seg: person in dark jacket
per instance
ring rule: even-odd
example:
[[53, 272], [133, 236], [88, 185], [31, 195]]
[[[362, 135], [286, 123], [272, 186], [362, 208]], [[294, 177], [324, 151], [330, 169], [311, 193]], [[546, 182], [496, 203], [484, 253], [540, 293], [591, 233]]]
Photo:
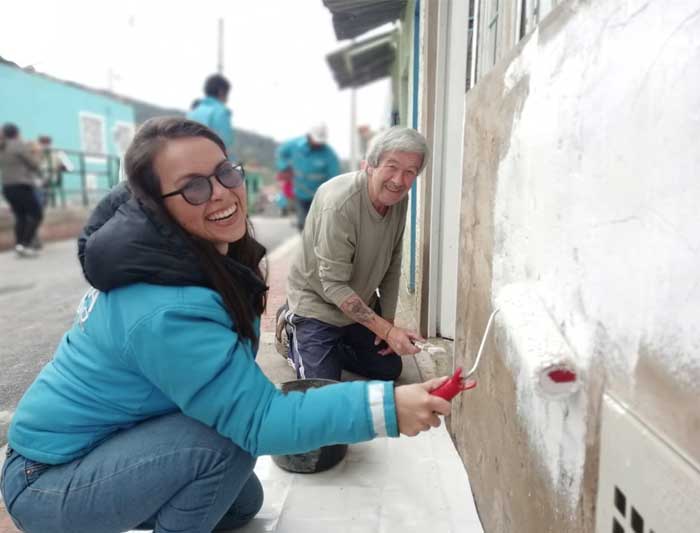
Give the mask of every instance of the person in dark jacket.
[[265, 376], [255, 361], [260, 315], [265, 307], [266, 287], [260, 265], [265, 250], [254, 238], [248, 221], [243, 167], [227, 158], [224, 145], [215, 133], [199, 123], [179, 118], [158, 118], [145, 122], [124, 157], [129, 186], [120, 185], [96, 207], [79, 240], [79, 259], [91, 287], [80, 303], [73, 326], [62, 339], [52, 360], [46, 365], [18, 403], [8, 433], [8, 451], [0, 486], [7, 510], [18, 527], [27, 533], [111, 533], [138, 528], [186, 532], [228, 531], [246, 524], [262, 507], [262, 487], [253, 470], [258, 455], [300, 453], [334, 443], [353, 443], [384, 436], [413, 435], [441, 424], [437, 414], [448, 414], [449, 402], [428, 393], [443, 382], [444, 378], [394, 388], [390, 381], [349, 382], [283, 395]]
[[32, 244], [35, 240], [40, 225], [43, 218], [43, 209], [38, 197], [36, 185], [40, 175], [40, 164], [37, 156], [38, 152], [32, 149], [31, 145], [21, 139], [19, 129], [15, 124], [7, 123], [2, 127], [2, 138], [0, 142], [0, 178], [2, 182], [2, 191], [15, 217], [15, 250], [18, 256], [23, 257], [35, 256], [37, 253]]

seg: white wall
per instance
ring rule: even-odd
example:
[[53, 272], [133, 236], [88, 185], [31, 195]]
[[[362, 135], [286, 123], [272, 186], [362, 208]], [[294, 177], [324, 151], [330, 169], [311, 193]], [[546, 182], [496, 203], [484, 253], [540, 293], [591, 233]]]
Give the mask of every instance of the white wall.
[[[700, 105], [700, 6], [696, 0], [606, 2], [600, 1], [566, 3], [564, 8], [576, 10], [563, 31], [541, 26], [506, 72], [506, 92], [528, 76], [529, 94], [513, 126], [509, 150], [500, 163], [495, 204], [494, 299], [511, 282], [533, 282], [547, 310], [570, 343], [583, 380], [602, 367], [609, 380], [621, 379], [634, 390], [634, 374], [642, 352], [681, 389], [697, 392], [700, 382]], [[556, 484], [576, 502], [583, 474], [588, 406], [585, 397], [558, 403], [548, 402], [534, 392], [532, 380], [521, 369], [533, 363], [511, 346], [507, 357], [517, 381], [520, 416], [527, 426], [531, 443]]]

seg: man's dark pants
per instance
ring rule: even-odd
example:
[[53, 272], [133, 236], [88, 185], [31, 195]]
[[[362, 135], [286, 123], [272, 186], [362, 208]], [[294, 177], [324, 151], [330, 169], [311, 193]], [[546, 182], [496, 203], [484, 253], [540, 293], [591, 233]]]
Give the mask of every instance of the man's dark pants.
[[7, 185], [3, 187], [3, 193], [15, 217], [15, 230], [16, 244], [26, 246], [30, 246], [37, 232], [43, 217], [43, 209], [37, 198], [36, 190], [33, 186], [21, 184], [15, 185]]
[[290, 325], [290, 356], [296, 369], [298, 378], [321, 378], [340, 381], [342, 369], [344, 369], [371, 379], [394, 381], [400, 376], [402, 369], [401, 357], [393, 354], [381, 356], [378, 352], [386, 348], [386, 344], [382, 342], [375, 347], [375, 335], [365, 327], [356, 323], [342, 327], [332, 325], [322, 321], [291, 314], [287, 320]]

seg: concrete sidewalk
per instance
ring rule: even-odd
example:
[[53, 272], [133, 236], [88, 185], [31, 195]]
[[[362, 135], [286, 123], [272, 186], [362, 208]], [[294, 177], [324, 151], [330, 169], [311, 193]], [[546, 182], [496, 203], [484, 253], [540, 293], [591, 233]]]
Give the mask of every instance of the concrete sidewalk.
[[[443, 424], [439, 429], [423, 433], [414, 438], [380, 439], [350, 446], [347, 455], [340, 464], [326, 472], [311, 475], [292, 474], [277, 467], [268, 456], [259, 458], [255, 471], [264, 485], [265, 501], [261, 511], [249, 525], [237, 531], [248, 533], [483, 533], [475, 508], [466, 471]], [[269, 378], [276, 383], [295, 379], [294, 372], [274, 349], [274, 313], [285, 299], [288, 264], [299, 243], [299, 236], [294, 236], [269, 255], [268, 284], [270, 288], [267, 311], [262, 318], [262, 335], [258, 363]], [[404, 357], [404, 369], [399, 383], [419, 382], [436, 374], [430, 354], [422, 353], [418, 358]], [[17, 533], [15, 529], [0, 500], [0, 533]]]

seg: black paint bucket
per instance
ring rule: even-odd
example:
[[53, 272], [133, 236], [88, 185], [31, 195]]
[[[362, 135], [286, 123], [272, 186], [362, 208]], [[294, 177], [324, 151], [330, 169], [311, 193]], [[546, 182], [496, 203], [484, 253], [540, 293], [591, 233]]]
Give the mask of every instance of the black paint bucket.
[[[335, 444], [337, 445], [324, 446], [318, 449], [299, 454], [277, 455], [272, 456], [273, 461], [281, 468], [288, 471], [296, 473], [312, 473], [321, 472], [331, 468], [337, 464], [343, 459], [347, 452], [348, 448], [348, 444]], [[312, 378], [314, 379], [303, 379], [290, 381], [280, 384], [279, 387], [284, 394], [294, 391], [305, 391], [312, 388], [318, 388], [338, 382], [333, 380]]]

